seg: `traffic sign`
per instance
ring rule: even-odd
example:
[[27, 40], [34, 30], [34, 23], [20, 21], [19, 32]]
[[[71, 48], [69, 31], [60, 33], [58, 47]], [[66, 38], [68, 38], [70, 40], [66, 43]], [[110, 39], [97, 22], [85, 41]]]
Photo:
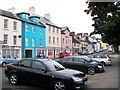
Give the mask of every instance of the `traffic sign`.
[[0, 41], [0, 44], [4, 44], [4, 41]]

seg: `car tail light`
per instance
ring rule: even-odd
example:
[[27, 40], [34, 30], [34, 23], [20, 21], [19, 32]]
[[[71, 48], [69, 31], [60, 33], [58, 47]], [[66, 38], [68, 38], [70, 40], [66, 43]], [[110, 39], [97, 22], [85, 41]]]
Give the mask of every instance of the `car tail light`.
[[109, 61], [111, 61], [110, 57], [108, 60]]

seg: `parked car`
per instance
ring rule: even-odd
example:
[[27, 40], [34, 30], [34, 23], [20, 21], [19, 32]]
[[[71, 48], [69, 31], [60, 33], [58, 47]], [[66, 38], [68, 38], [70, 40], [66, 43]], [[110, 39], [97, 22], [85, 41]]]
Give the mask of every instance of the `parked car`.
[[70, 55], [69, 53], [60, 53], [59, 56], [59, 58], [63, 58], [67, 56], [71, 56]]
[[0, 66], [4, 67], [5, 65], [6, 67], [6, 64], [12, 63], [18, 60], [20, 60], [14, 57], [6, 56], [2, 56], [4, 57], [0, 57]]
[[96, 55], [92, 56], [92, 59], [98, 61], [104, 65], [112, 65], [112, 62], [110, 57], [108, 56], [110, 55]]
[[96, 61], [91, 60], [89, 57], [82, 55], [80, 56], [69, 56], [64, 58], [58, 59], [55, 60], [67, 68], [69, 68], [79, 70], [83, 72], [88, 74], [93, 75], [97, 72], [104, 72], [105, 70], [104, 65], [103, 65], [100, 63]]
[[67, 90], [67, 88], [74, 88], [78, 89], [83, 87], [87, 81], [88, 79], [86, 74], [82, 72], [76, 70], [68, 69], [67, 69], [57, 62], [51, 59], [23, 59], [19, 61], [11, 64], [8, 64], [5, 69], [5, 74], [8, 79], [9, 80], [11, 84], [15, 85], [22, 81], [31, 83], [38, 84], [45, 86], [50, 86], [51, 88], [51, 86], [56, 90]]

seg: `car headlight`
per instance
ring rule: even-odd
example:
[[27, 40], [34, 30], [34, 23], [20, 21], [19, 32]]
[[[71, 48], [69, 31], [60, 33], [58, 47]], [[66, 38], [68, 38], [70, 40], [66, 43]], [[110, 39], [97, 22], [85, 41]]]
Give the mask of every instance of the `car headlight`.
[[102, 68], [102, 66], [98, 65], [97, 64], [98, 68]]
[[77, 77], [72, 77], [72, 78], [75, 82], [79, 82], [83, 80], [82, 79]]

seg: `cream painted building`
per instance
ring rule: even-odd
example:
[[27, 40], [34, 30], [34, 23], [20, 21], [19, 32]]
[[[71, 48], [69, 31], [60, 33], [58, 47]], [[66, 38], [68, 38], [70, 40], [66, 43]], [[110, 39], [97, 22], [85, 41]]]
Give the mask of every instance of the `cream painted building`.
[[0, 49], [0, 56], [4, 56], [8, 55], [16, 57], [21, 58], [21, 20], [20, 22], [19, 18], [16, 17], [16, 15], [10, 12], [2, 10], [0, 10], [0, 42], [1, 40]]
[[61, 28], [57, 26], [53, 23], [50, 21], [50, 14], [46, 14], [45, 16], [40, 18], [41, 22], [46, 26], [46, 56], [51, 57], [49, 58], [59, 57], [59, 53], [61, 52]]

